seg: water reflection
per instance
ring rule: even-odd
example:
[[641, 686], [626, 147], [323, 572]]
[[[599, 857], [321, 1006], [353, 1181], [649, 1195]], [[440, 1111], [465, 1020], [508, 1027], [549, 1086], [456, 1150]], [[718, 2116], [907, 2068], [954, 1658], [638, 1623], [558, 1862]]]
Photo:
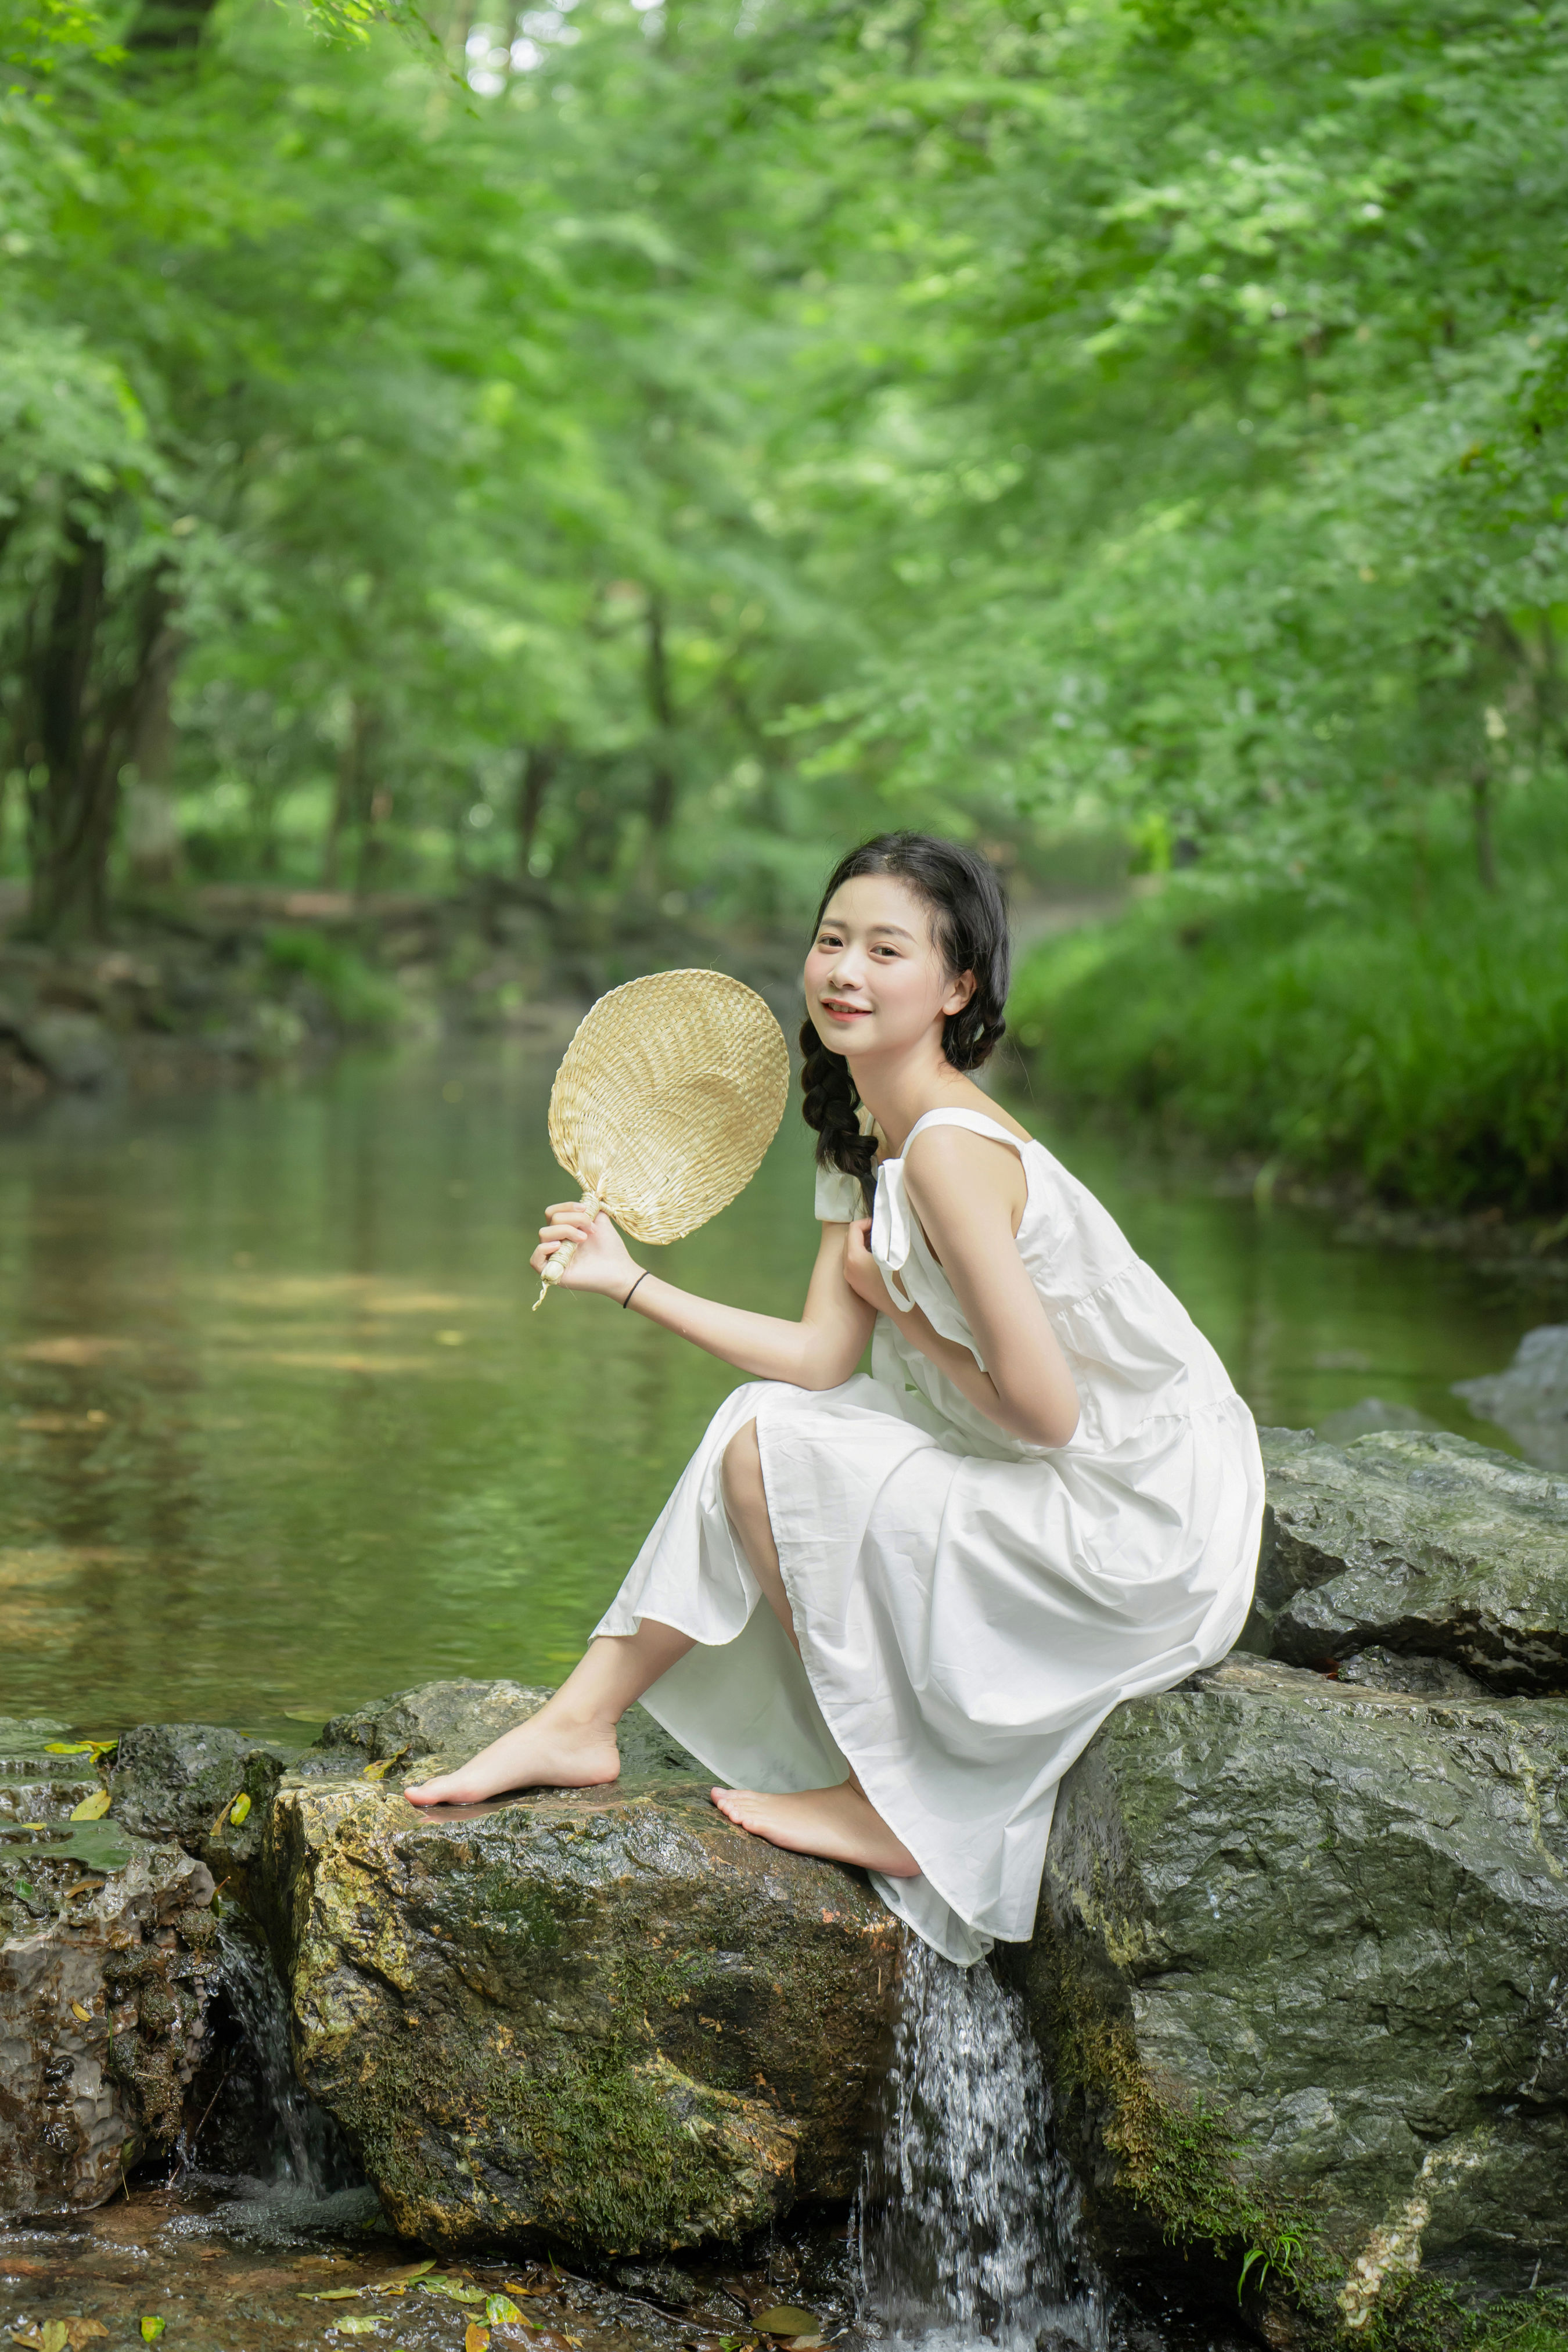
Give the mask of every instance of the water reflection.
[[[140, 1717], [262, 1724], [312, 1719], [414, 1680], [463, 1673], [552, 1680], [573, 1659], [732, 1374], [636, 1318], [556, 1297], [534, 1318], [527, 1261], [542, 1202], [564, 1189], [543, 1137], [551, 1064], [521, 1048], [496, 1048], [459, 1068], [430, 1054], [363, 1060], [253, 1093], [126, 1106], [66, 1103], [0, 1137], [0, 1706], [111, 1727]], [[1335, 1247], [1323, 1220], [1170, 1187], [1102, 1145], [1048, 1134], [1197, 1315], [1261, 1419], [1306, 1425], [1370, 1392], [1418, 1408], [1439, 1423], [1497, 1441], [1447, 1391], [1451, 1380], [1503, 1364], [1522, 1331], [1556, 1313], [1551, 1297], [1452, 1260]], [[709, 1228], [656, 1258], [673, 1277], [768, 1312], [796, 1311], [814, 1248], [808, 1138], [791, 1115], [750, 1191]]]

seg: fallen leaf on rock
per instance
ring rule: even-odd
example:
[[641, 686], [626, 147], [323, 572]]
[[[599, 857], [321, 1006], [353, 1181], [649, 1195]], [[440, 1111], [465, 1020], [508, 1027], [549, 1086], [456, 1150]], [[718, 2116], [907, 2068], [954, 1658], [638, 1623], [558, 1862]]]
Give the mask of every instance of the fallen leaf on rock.
[[297, 2299], [318, 2300], [331, 2300], [357, 2299], [364, 2290], [357, 2287], [340, 2287], [328, 2290], [302, 2291]]
[[456, 2278], [438, 2274], [425, 2277], [420, 2283], [425, 2291], [440, 2295], [461, 2304], [482, 2303], [485, 2299], [483, 2292]]
[[470, 2323], [465, 2331], [464, 2352], [487, 2352], [490, 2339], [489, 2328], [477, 2323]]
[[58, 1755], [89, 1754], [92, 1753], [93, 1742], [85, 1739], [73, 1741], [52, 1741], [45, 1743], [44, 1753]]
[[237, 1827], [243, 1823], [251, 1810], [251, 1800], [247, 1793], [241, 1792], [235, 1800], [229, 1811], [229, 1819], [231, 1825]]
[[73, 1809], [68, 1818], [73, 1821], [98, 1821], [110, 1811], [110, 1795], [107, 1789], [100, 1789], [85, 1799]]
[[101, 2323], [89, 2317], [77, 2316], [68, 2319], [64, 2323], [72, 2352], [80, 2352], [80, 2347], [94, 2339], [107, 2337], [110, 2331]]
[[801, 2307], [779, 2305], [752, 2314], [752, 2326], [760, 2332], [781, 2337], [796, 2338], [821, 2334], [821, 2324], [816, 2315]]
[[140, 2322], [140, 2331], [142, 2341], [154, 2342], [163, 2333], [166, 2322], [162, 2315], [143, 2315]]
[[361, 1777], [370, 1780], [381, 1780], [393, 1767], [409, 1753], [409, 1744], [405, 1743], [392, 1755], [363, 1767]]
[[420, 2262], [398, 2267], [384, 2274], [384, 2284], [407, 2283], [419, 2279], [435, 2271], [437, 2265], [434, 2257]]
[[486, 2320], [492, 2325], [521, 2322], [523, 2315], [511, 2299], [506, 2293], [492, 2293], [486, 2297]]
[[82, 2022], [89, 2022], [91, 2018], [91, 2011], [79, 2001], [73, 2000], [70, 2004], [73, 2012]]
[[105, 1882], [100, 1879], [82, 1879], [74, 1883], [64, 1890], [64, 1899], [68, 1900], [84, 1892], [96, 1892], [100, 1890]]
[[345, 2315], [333, 2324], [333, 2332], [340, 2334], [366, 2334], [378, 2332], [381, 2323], [374, 2315]]

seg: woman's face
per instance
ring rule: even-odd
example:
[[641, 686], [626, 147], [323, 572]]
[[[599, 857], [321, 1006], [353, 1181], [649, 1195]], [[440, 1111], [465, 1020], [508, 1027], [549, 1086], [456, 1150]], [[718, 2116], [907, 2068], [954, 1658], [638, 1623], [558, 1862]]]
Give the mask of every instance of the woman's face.
[[929, 909], [917, 893], [897, 877], [873, 875], [853, 878], [833, 892], [805, 961], [804, 983], [808, 1016], [826, 1048], [856, 1058], [873, 1054], [907, 1051], [939, 1029], [945, 1015], [959, 1011], [973, 993], [973, 975], [951, 976], [933, 939]]

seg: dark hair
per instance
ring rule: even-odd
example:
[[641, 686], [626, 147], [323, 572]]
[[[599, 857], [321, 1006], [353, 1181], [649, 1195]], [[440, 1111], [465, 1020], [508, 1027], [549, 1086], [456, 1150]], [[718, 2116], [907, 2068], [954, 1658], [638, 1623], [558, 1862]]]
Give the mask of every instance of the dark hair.
[[[983, 1066], [1005, 1031], [1004, 1010], [1010, 980], [1010, 943], [1005, 899], [999, 878], [986, 858], [955, 843], [914, 832], [892, 832], [868, 840], [840, 860], [825, 887], [813, 930], [819, 928], [826, 907], [842, 885], [862, 876], [887, 875], [907, 883], [930, 910], [935, 943], [952, 976], [973, 971], [976, 987], [967, 1005], [943, 1020], [942, 1048], [948, 1062], [963, 1072]], [[826, 1047], [808, 1016], [802, 1025], [804, 1118], [817, 1133], [816, 1162], [857, 1177], [869, 1205], [877, 1139], [861, 1133], [858, 1119], [858, 1099], [845, 1056]]]

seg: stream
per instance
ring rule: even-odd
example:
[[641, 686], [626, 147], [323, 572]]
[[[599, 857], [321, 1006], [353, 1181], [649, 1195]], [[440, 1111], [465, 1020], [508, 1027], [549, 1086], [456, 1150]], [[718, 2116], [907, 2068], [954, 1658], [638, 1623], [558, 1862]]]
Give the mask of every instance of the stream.
[[[125, 1103], [69, 1097], [0, 1131], [0, 1713], [55, 1716], [94, 1733], [145, 1719], [213, 1721], [306, 1739], [330, 1714], [440, 1675], [557, 1680], [575, 1659], [733, 1372], [602, 1301], [552, 1296], [535, 1317], [528, 1263], [542, 1203], [567, 1190], [549, 1156], [544, 1117], [553, 1058], [500, 1045], [462, 1060], [430, 1050], [355, 1058], [247, 1091]], [[1260, 1422], [1305, 1427], [1372, 1394], [1471, 1436], [1512, 1446], [1449, 1392], [1452, 1381], [1504, 1365], [1525, 1329], [1562, 1315], [1560, 1289], [1436, 1255], [1339, 1245], [1330, 1216], [1231, 1199], [1035, 1118], [1046, 1139], [1100, 1195], [1213, 1340]], [[706, 1229], [648, 1259], [680, 1283], [769, 1312], [797, 1313], [816, 1244], [809, 1136], [792, 1110], [752, 1187]]]

